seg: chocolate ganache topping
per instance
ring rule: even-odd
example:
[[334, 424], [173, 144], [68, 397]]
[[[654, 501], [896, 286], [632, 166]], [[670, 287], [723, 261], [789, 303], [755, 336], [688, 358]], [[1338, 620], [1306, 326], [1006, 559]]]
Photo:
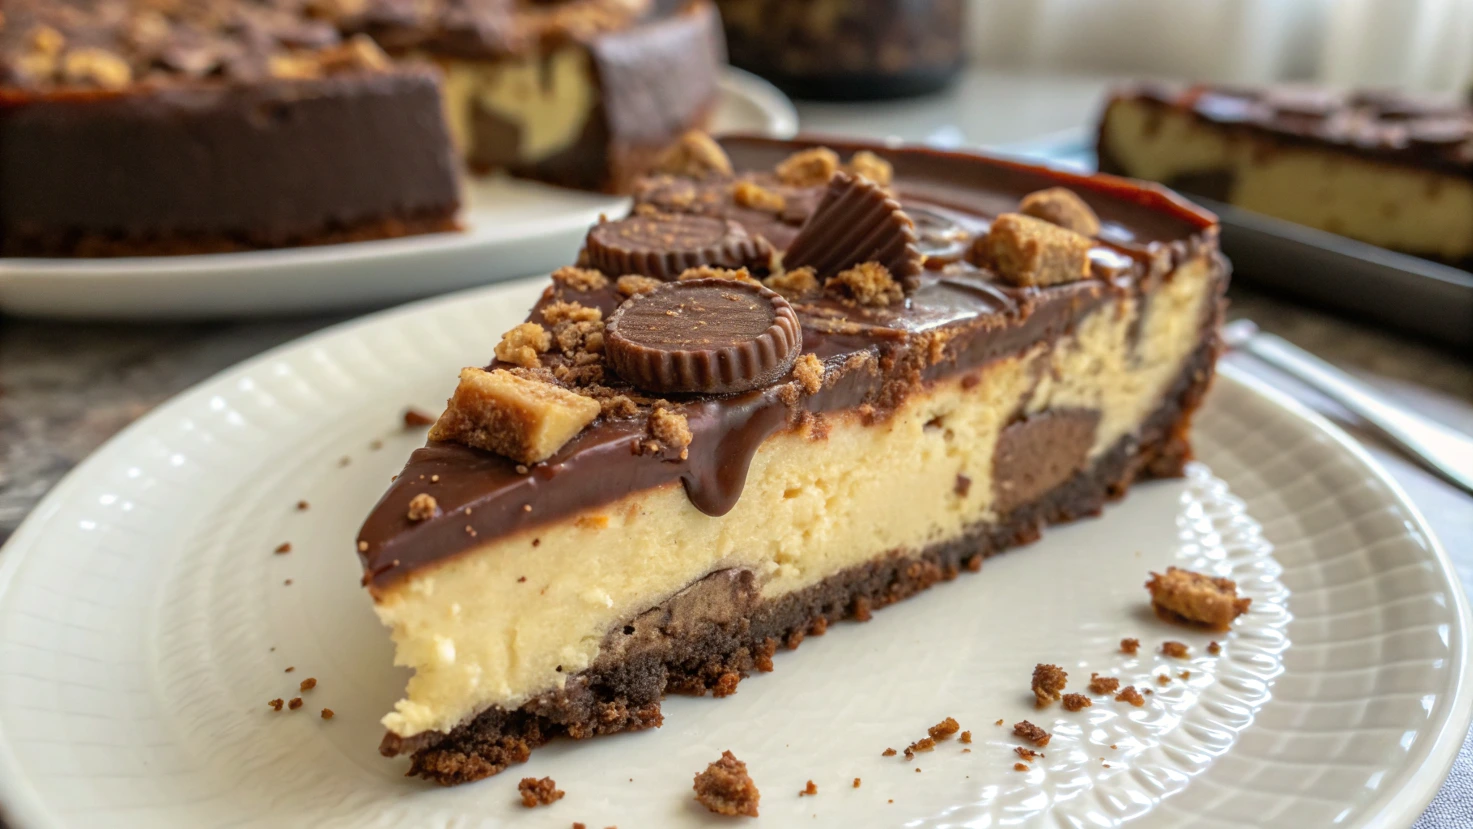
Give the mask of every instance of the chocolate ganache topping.
[[[732, 509], [740, 495], [751, 459], [768, 436], [831, 415], [881, 421], [914, 390], [937, 378], [962, 376], [1022, 348], [1067, 334], [1083, 312], [1118, 297], [1135, 296], [1187, 258], [1206, 256], [1224, 280], [1227, 265], [1216, 252], [1216, 219], [1160, 188], [1105, 176], [1081, 176], [977, 155], [843, 142], [823, 142], [844, 157], [866, 149], [894, 164], [893, 198], [917, 220], [914, 244], [928, 258], [901, 301], [872, 306], [789, 272], [767, 277], [767, 286], [784, 295], [801, 329], [801, 357], [744, 390], [690, 384], [662, 392], [639, 387], [619, 358], [621, 305], [662, 290], [649, 276], [573, 269], [554, 280], [527, 318], [548, 336], [525, 338], [542, 353], [530, 369], [494, 361], [489, 367], [547, 379], [599, 400], [604, 413], [543, 462], [521, 466], [506, 457], [454, 443], [433, 441], [416, 452], [359, 532], [359, 549], [370, 588], [388, 588], [404, 575], [485, 543], [523, 533], [532, 544], [538, 527], [635, 493], [680, 482], [694, 507], [716, 517]], [[783, 185], [768, 170], [812, 143], [742, 137], [722, 141], [737, 174], [693, 179], [659, 175], [636, 196], [636, 215], [647, 205], [737, 223], [746, 235], [786, 247], [828, 189], [826, 181], [802, 189]], [[985, 233], [994, 217], [1016, 209], [1025, 195], [1057, 186], [1073, 189], [1098, 216], [1102, 228], [1088, 255], [1088, 278], [1046, 286], [1014, 286], [965, 258], [976, 237]], [[746, 271], [705, 268], [666, 288], [723, 281], [717, 290], [767, 297]], [[753, 181], [784, 196], [784, 210], [760, 210], [737, 202], [733, 181]], [[409, 502], [422, 491], [432, 493], [445, 517], [410, 521]]]

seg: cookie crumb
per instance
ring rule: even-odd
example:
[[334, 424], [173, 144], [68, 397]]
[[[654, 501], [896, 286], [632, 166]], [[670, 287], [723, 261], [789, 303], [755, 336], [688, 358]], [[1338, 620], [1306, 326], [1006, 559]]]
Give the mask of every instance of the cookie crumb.
[[1033, 743], [1037, 746], [1044, 747], [1050, 742], [1051, 735], [1040, 727], [1025, 720], [1014, 724], [1013, 731], [1014, 735]]
[[564, 797], [565, 793], [557, 788], [554, 780], [548, 776], [540, 779], [528, 777], [522, 779], [518, 785], [522, 805], [527, 808], [531, 808], [541, 805], [548, 805]]
[[296, 505], [296, 509], [299, 511], [305, 511], [309, 509], [310, 505], [308, 501], [304, 500], [299, 500]]
[[1004, 725], [1004, 721], [1005, 722], [1003, 718], [1000, 718], [995, 721], [995, 726], [1000, 726]]
[[316, 678], [307, 678], [301, 682], [299, 687], [302, 692], [306, 692], [314, 689], [317, 684]]
[[782, 213], [786, 207], [786, 200], [781, 194], [767, 189], [752, 181], [743, 179], [738, 181], [733, 185], [732, 192], [733, 201], [740, 206], [756, 210], [774, 213]]
[[769, 276], [762, 282], [765, 286], [789, 299], [801, 298], [815, 294], [821, 290], [821, 286], [817, 279], [814, 269], [810, 267], [800, 267]]
[[1178, 675], [1179, 678], [1183, 680], [1189, 680], [1191, 676], [1191, 672], [1188, 670], [1182, 670]]
[[891, 748], [887, 748], [882, 752], [882, 756], [889, 757], [894, 756], [898, 753], [895, 749]]
[[1225, 630], [1240, 615], [1248, 611], [1252, 599], [1238, 597], [1236, 583], [1229, 579], [1215, 577], [1170, 566], [1163, 575], [1153, 572], [1145, 586], [1150, 592], [1153, 609], [1162, 620], [1188, 623], [1216, 630]]
[[1066, 711], [1076, 712], [1086, 707], [1092, 706], [1092, 701], [1087, 697], [1081, 694], [1072, 693], [1062, 695], [1062, 705]]
[[279, 697], [268, 702], [268, 707], [271, 707], [274, 711], [279, 712], [282, 710], [285, 704], [284, 700]]
[[947, 717], [941, 722], [928, 729], [928, 733], [930, 737], [936, 740], [944, 739], [956, 733], [960, 729], [959, 724], [953, 717]]
[[815, 147], [794, 153], [776, 166], [775, 172], [782, 183], [798, 187], [810, 187], [826, 184], [840, 168], [839, 156], [833, 150], [825, 147]]
[[285, 669], [284, 673], [290, 673], [294, 671], [296, 667], [292, 666], [290, 666]]
[[706, 770], [695, 775], [694, 784], [696, 799], [711, 812], [723, 815], [757, 817], [760, 793], [747, 771], [747, 766], [729, 751], [724, 751], [719, 759], [709, 764]]
[[1133, 655], [1138, 652], [1140, 645], [1140, 640], [1133, 638], [1123, 638], [1120, 643], [1120, 651], [1123, 653]]
[[290, 700], [286, 706], [291, 710], [296, 710], [302, 707], [303, 701], [299, 696]]
[[1145, 702], [1142, 696], [1133, 685], [1124, 687], [1121, 691], [1115, 698], [1116, 701], [1129, 703], [1131, 706], [1139, 707], [1143, 706]]
[[860, 788], [861, 784], [861, 778], [857, 777], [853, 781], [853, 788]]
[[284, 542], [276, 547], [273, 552], [278, 555], [291, 553], [292, 549], [292, 545], [288, 542]]
[[1188, 658], [1189, 654], [1189, 647], [1183, 643], [1175, 641], [1165, 641], [1161, 647], [1161, 653], [1168, 657], [1181, 659]]
[[1097, 673], [1092, 673], [1090, 682], [1088, 688], [1092, 693], [1106, 695], [1114, 693], [1120, 686], [1120, 680], [1114, 677], [1102, 676]]
[[1221, 645], [1215, 641], [1211, 641], [1207, 647], [1207, 652], [1212, 655], [1219, 655], [1222, 649]]
[[799, 792], [799, 796], [815, 796], [818, 792], [817, 786], [812, 780], [808, 780], [804, 789]]
[[1014, 764], [1014, 770], [1016, 771], [1025, 772], [1029, 770], [1029, 766], [1021, 762], [1019, 762]]
[[963, 744], [968, 744], [972, 743], [972, 734], [970, 730], [962, 731], [959, 737], [959, 741]]
[[664, 283], [660, 280], [647, 276], [632, 274], [619, 276], [616, 282], [616, 290], [622, 295], [627, 297], [646, 293], [653, 290]]
[[1035, 666], [1032, 677], [1032, 690], [1035, 695], [1037, 707], [1044, 707], [1053, 701], [1059, 700], [1062, 692], [1066, 685], [1067, 673], [1055, 665], [1040, 663]]
[[421, 522], [434, 517], [438, 510], [438, 504], [436, 499], [427, 493], [419, 493], [412, 498], [409, 503], [407, 513], [408, 520], [412, 522]]
[[935, 748], [936, 742], [932, 737], [926, 737], [912, 743], [904, 750], [904, 754], [907, 760], [912, 759], [916, 752], [932, 751]]
[[825, 283], [825, 288], [838, 289], [847, 294], [862, 306], [883, 307], [902, 301], [904, 294], [901, 285], [895, 281], [889, 270], [881, 263], [874, 261], [867, 261], [845, 270], [830, 278]]
[[1156, 676], [1157, 684], [1164, 686], [1169, 684], [1171, 681], [1171, 677], [1167, 674], [1160, 674]]
[[815, 394], [823, 388], [824, 376], [825, 372], [823, 362], [815, 355], [810, 353], [802, 356], [795, 362], [793, 369], [793, 375], [805, 392], [810, 395]]
[[348, 467], [351, 463], [351, 458], [348, 456], [344, 456], [339, 459], [337, 465], [339, 468]]
[[602, 289], [607, 285], [608, 279], [603, 273], [597, 270], [572, 266], [564, 266], [559, 268], [550, 275], [552, 280], [569, 289], [581, 292], [587, 292]]
[[1015, 753], [1026, 762], [1030, 762], [1034, 759], [1045, 755], [1032, 749], [1022, 746], [1016, 746], [1014, 749]]
[[335, 712], [329, 708], [325, 708], [321, 710], [321, 718], [325, 720], [331, 720], [335, 716]]

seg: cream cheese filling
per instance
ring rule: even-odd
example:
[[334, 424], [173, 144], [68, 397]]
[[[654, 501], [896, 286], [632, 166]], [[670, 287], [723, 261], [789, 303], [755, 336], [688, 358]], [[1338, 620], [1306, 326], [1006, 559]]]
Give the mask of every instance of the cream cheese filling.
[[1126, 100], [1111, 104], [1104, 123], [1104, 142], [1129, 176], [1164, 182], [1186, 175], [1229, 169], [1234, 177], [1228, 201], [1239, 207], [1390, 248], [1457, 260], [1473, 255], [1473, 179], [1367, 159], [1329, 148], [1318, 149], [1287, 145], [1204, 123], [1190, 114], [1152, 103]]
[[447, 120], [453, 141], [464, 154], [477, 146], [475, 113], [478, 108], [516, 126], [518, 136], [516, 159], [523, 163], [536, 163], [575, 145], [598, 102], [591, 57], [586, 49], [572, 44], [549, 53], [499, 61], [439, 60], [444, 72], [443, 92]]
[[[1213, 263], [1202, 257], [1184, 264], [1139, 308], [1131, 297], [1109, 302], [1090, 314], [1065, 338], [939, 382], [912, 396], [887, 420], [867, 426], [846, 413], [827, 416], [827, 437], [785, 431], [765, 441], [753, 460], [741, 499], [726, 516], [710, 517], [693, 508], [679, 483], [635, 494], [579, 517], [482, 545], [381, 593], [376, 609], [396, 643], [396, 663], [415, 669], [405, 697], [382, 721], [389, 730], [405, 738], [430, 730], [447, 731], [493, 704], [514, 709], [536, 694], [557, 688], [594, 662], [606, 632], [717, 569], [737, 566], [757, 573], [764, 598], [782, 597], [891, 550], [918, 550], [993, 517], [992, 463], [999, 435], [1016, 412], [1080, 406], [1101, 412], [1092, 454], [1097, 455], [1131, 432], [1156, 408], [1198, 344], [1205, 302], [1215, 301]], [[956, 492], [959, 473], [973, 481], [964, 495]], [[1137, 338], [1131, 332], [1138, 313], [1143, 314]]]

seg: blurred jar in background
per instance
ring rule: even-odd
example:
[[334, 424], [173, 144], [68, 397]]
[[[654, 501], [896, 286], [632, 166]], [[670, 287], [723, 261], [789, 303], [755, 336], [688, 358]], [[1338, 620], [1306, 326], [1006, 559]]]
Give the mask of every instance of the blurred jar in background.
[[725, 25], [731, 63], [766, 78], [794, 97], [829, 100], [855, 100], [906, 97], [940, 90], [955, 78], [964, 62], [964, 0], [717, 0]]

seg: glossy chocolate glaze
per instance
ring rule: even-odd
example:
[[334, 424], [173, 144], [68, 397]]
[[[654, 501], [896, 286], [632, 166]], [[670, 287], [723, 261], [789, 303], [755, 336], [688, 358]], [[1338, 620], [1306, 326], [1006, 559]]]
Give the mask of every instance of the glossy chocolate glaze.
[[[1091, 309], [1109, 300], [1149, 289], [1176, 264], [1193, 255], [1216, 256], [1216, 219], [1160, 189], [1103, 176], [1080, 176], [974, 155], [831, 141], [786, 142], [744, 138], [724, 142], [738, 169], [767, 169], [795, 150], [822, 143], [847, 156], [859, 148], [879, 152], [895, 165], [900, 202], [926, 217], [917, 223], [922, 248], [933, 258], [917, 289], [899, 306], [868, 308], [827, 297], [793, 303], [803, 324], [803, 351], [824, 360], [828, 382], [817, 394], [800, 395], [796, 379], [733, 396], [669, 396], [686, 414], [694, 438], [684, 460], [667, 454], [640, 454], [636, 444], [645, 437], [644, 418], [601, 418], [547, 461], [521, 473], [505, 458], [457, 445], [433, 443], [416, 452], [359, 532], [366, 580], [375, 588], [385, 588], [406, 574], [496, 538], [513, 535], [644, 490], [681, 482], [693, 505], [710, 516], [727, 513], [740, 495], [751, 459], [764, 440], [783, 429], [811, 426], [816, 418], [846, 411], [867, 421], [879, 420], [927, 381], [960, 374], [1066, 333]], [[1097, 210], [1108, 231], [1094, 254], [1095, 278], [1042, 289], [1009, 287], [992, 279], [990, 273], [961, 260], [968, 239], [1028, 192], [1057, 184], [1075, 189]], [[781, 218], [724, 204], [729, 182], [712, 180], [700, 188], [716, 197], [695, 203], [702, 212], [729, 216], [757, 235], [793, 226]], [[612, 284], [585, 292], [558, 283], [548, 289], [528, 318], [540, 323], [542, 307], [560, 299], [600, 308], [606, 317], [624, 300]], [[407, 520], [407, 502], [420, 491], [434, 494], [444, 515], [418, 524]]]

